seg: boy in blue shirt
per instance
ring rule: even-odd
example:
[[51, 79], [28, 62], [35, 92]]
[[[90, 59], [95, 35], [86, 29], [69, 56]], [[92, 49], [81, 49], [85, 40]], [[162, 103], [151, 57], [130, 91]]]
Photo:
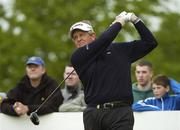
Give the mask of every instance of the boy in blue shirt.
[[[152, 86], [154, 97], [151, 97], [144, 100], [140, 100], [139, 102], [133, 104], [133, 111], [139, 112], [146, 111], [158, 111], [175, 110], [180, 110], [180, 84], [174, 80], [173, 79], [169, 79], [167, 76], [161, 75], [159, 75], [154, 78]], [[170, 88], [172, 89], [175, 94], [176, 95], [169, 95]]]

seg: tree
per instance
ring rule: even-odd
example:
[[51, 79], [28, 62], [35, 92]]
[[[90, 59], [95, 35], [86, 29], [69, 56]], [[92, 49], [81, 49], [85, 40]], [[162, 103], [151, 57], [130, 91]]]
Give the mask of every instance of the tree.
[[[144, 58], [151, 60], [155, 65], [155, 69], [156, 73], [164, 73], [172, 76], [177, 79], [179, 78], [179, 70], [177, 57], [176, 54], [179, 50], [179, 45], [177, 44], [179, 40], [178, 33], [179, 35], [178, 29], [180, 25], [178, 24], [179, 18], [179, 13], [164, 12], [156, 10], [161, 4], [161, 2], [157, 0], [150, 1], [130, 0], [129, 1], [125, 0], [85, 0], [87, 1], [79, 0], [25, 0], [16, 0], [12, 7], [12, 16], [8, 17], [1, 5], [0, 10], [1, 18], [10, 24], [8, 30], [1, 29], [0, 32], [1, 37], [0, 40], [1, 44], [0, 45], [0, 81], [0, 91], [7, 91], [17, 83], [24, 74], [25, 62], [28, 57], [34, 55], [40, 56], [45, 60], [48, 74], [53, 77], [58, 81], [62, 81], [63, 77], [64, 66], [70, 61], [71, 54], [75, 48], [68, 35], [70, 26], [75, 22], [85, 19], [90, 19], [98, 35], [109, 26], [117, 14], [125, 10], [134, 12], [140, 16], [144, 22], [151, 27], [153, 20], [149, 18], [155, 17], [160, 19], [161, 23], [158, 30], [153, 31], [159, 43], [159, 47], [149, 55]], [[130, 25], [126, 25], [116, 40], [121, 41], [134, 39], [138, 37], [134, 29]]]

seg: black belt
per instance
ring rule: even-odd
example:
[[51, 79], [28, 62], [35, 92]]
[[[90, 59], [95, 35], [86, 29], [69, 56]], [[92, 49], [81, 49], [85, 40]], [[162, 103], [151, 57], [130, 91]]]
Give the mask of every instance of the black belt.
[[127, 101], [115, 101], [113, 102], [109, 102], [101, 104], [93, 105], [88, 105], [88, 107], [94, 107], [98, 109], [111, 109], [125, 106], [131, 106], [131, 102]]

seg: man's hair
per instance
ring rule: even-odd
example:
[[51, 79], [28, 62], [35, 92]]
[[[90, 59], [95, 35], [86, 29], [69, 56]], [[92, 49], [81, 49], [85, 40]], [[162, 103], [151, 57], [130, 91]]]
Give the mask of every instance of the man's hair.
[[153, 67], [153, 66], [151, 62], [144, 60], [139, 60], [136, 65], [137, 66], [148, 66], [152, 71]]
[[67, 63], [65, 67], [72, 67], [74, 66], [70, 63], [68, 63], [68, 65]]
[[153, 78], [153, 83], [159, 85], [163, 85], [161, 86], [166, 87], [170, 85], [170, 81], [168, 77], [164, 75], [158, 75]]

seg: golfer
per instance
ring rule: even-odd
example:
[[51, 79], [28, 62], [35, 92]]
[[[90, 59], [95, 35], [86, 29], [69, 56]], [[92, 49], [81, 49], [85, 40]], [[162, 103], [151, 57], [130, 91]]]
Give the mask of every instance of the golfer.
[[[114, 21], [107, 30], [106, 30], [97, 38], [92, 26], [89, 22], [85, 21], [81, 21], [76, 23], [71, 26], [70, 31], [70, 35], [77, 48], [77, 49], [73, 54], [71, 58], [71, 62], [84, 86], [85, 100], [87, 107], [83, 113], [83, 118], [85, 130], [133, 130], [134, 118], [131, 106], [133, 99], [131, 83], [131, 64], [139, 59], [143, 57], [153, 50], [157, 45], [157, 43], [153, 35], [140, 19], [133, 13], [122, 12], [116, 17]], [[140, 35], [140, 39], [132, 41], [120, 43], [112, 43], [124, 25], [124, 23], [132, 22], [139, 35]]]

